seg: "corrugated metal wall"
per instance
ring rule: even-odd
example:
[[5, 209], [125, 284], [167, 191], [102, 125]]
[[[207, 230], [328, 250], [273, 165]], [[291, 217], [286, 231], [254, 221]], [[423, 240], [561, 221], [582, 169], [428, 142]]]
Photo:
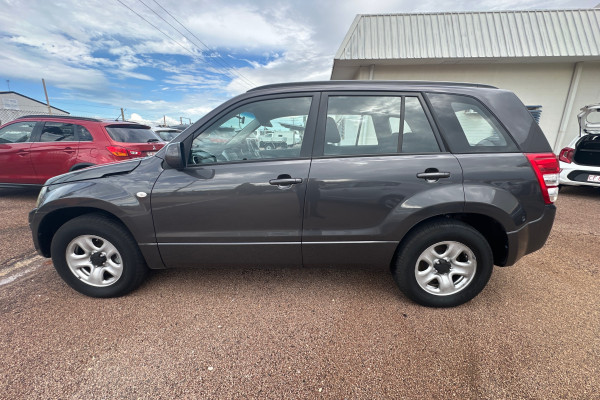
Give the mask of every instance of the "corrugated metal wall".
[[600, 56], [600, 9], [574, 10], [512, 11], [374, 15], [358, 15], [335, 57], [340, 60], [391, 59], [496, 58]]

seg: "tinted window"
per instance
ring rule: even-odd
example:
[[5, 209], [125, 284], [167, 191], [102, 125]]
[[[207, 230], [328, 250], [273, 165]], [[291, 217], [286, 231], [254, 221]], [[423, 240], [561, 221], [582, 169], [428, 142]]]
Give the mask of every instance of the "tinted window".
[[328, 109], [325, 138], [324, 155], [359, 155], [397, 153], [399, 148], [404, 152], [414, 153], [439, 151], [439, 147], [430, 124], [418, 98], [414, 97], [388, 96], [330, 96], [328, 102]]
[[274, 159], [299, 158], [303, 141], [305, 127], [312, 101], [312, 97], [295, 97], [293, 98], [266, 100], [246, 104], [228, 113], [198, 135], [193, 142], [189, 162], [193, 164], [244, 161], [256, 159]]
[[84, 127], [80, 125], [76, 125], [76, 132], [78, 136], [77, 136], [79, 141], [93, 141], [93, 138], [90, 132]]
[[53, 122], [45, 122], [40, 139], [41, 142], [75, 141], [75, 125], [67, 123]]
[[12, 143], [25, 142], [29, 141], [33, 130], [37, 122], [20, 122], [9, 125], [5, 127], [0, 130], [0, 143]]
[[512, 139], [488, 110], [476, 100], [466, 96], [442, 94], [427, 94], [433, 106], [433, 109], [440, 124], [440, 128], [447, 138], [451, 151], [458, 153], [501, 152], [515, 152], [519, 150]]
[[131, 143], [143, 143], [159, 141], [161, 140], [150, 128], [143, 126], [134, 126], [126, 125], [124, 126], [112, 125], [105, 128], [111, 138], [116, 142]]

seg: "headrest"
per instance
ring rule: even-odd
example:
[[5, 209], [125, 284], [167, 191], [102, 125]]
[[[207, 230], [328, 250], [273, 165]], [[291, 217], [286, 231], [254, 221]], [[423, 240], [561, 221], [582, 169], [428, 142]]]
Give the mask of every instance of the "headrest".
[[325, 141], [327, 143], [339, 143], [341, 140], [340, 134], [337, 125], [335, 121], [332, 117], [328, 117], [327, 120], [326, 124]]

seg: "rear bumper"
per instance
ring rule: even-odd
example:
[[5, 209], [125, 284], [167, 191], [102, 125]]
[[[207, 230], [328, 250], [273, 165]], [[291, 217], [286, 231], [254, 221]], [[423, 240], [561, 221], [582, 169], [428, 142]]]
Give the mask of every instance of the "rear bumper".
[[588, 175], [600, 175], [600, 167], [579, 165], [574, 163], [568, 163], [560, 162], [561, 171], [559, 177], [559, 184], [563, 185], [584, 186], [600, 187], [600, 183], [587, 181]]
[[555, 217], [556, 209], [555, 205], [546, 205], [543, 213], [540, 218], [525, 225], [518, 230], [507, 233], [508, 241], [508, 254], [504, 266], [509, 266], [515, 264], [519, 259], [525, 255], [536, 251], [543, 247], [551, 231]]

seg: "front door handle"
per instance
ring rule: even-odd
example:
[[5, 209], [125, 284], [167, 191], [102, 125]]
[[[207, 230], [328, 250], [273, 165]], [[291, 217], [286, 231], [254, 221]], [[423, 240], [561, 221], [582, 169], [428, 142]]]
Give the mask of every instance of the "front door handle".
[[297, 184], [302, 183], [302, 178], [281, 178], [276, 179], [273, 179], [269, 180], [269, 184], [279, 186]]
[[440, 179], [445, 178], [449, 178], [450, 176], [450, 172], [440, 172], [438, 169], [434, 168], [428, 168], [423, 172], [415, 174], [417, 178], [424, 179], [428, 182], [436, 182]]

